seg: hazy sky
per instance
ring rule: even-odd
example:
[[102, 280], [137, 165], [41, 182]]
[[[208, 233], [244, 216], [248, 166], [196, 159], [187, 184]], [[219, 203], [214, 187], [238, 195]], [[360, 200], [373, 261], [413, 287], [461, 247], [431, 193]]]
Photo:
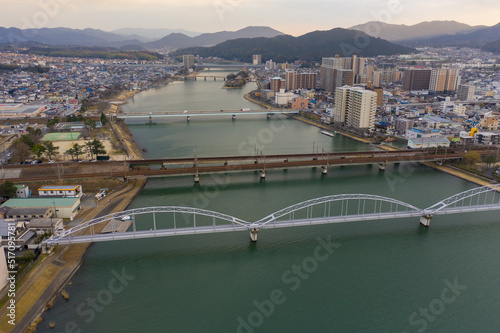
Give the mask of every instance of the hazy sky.
[[0, 25], [4, 27], [15, 27], [22, 28], [35, 27], [39, 28], [46, 27], [95, 28], [108, 31], [119, 28], [130, 27], [157, 28], [181, 28], [192, 31], [203, 32], [213, 32], [223, 30], [236, 30], [251, 25], [265, 25], [289, 34], [298, 35], [315, 30], [326, 30], [336, 27], [347, 27], [375, 20], [381, 20], [388, 23], [409, 24], [432, 20], [453, 20], [473, 25], [494, 25], [500, 22], [500, 1], [496, 0], [381, 0], [232, 0], [87, 0], [0, 0]]

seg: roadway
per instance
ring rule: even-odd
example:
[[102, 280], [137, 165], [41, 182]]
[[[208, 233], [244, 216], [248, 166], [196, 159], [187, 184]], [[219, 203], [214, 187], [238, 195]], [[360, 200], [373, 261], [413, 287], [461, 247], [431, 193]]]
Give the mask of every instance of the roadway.
[[173, 111], [162, 111], [151, 113], [133, 113], [116, 115], [116, 118], [124, 119], [145, 118], [170, 117], [181, 117], [204, 116], [221, 116], [230, 115], [228, 116], [237, 115], [255, 115], [282, 114], [297, 114], [301, 110], [289, 109], [285, 110], [281, 109], [265, 109], [245, 110], [242, 109], [238, 110], [195, 110]]

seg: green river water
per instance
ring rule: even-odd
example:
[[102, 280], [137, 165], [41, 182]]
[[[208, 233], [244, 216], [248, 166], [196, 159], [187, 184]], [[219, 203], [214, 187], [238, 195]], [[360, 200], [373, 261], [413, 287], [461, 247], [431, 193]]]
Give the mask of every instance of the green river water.
[[[500, 332], [500, 224], [498, 212], [434, 217], [429, 228], [422, 227], [417, 219], [401, 219], [267, 230], [260, 231], [258, 243], [251, 243], [247, 232], [185, 236], [101, 243], [92, 246], [82, 266], [67, 287], [71, 300], [57, 299], [53, 308], [46, 313], [38, 332], [390, 332]], [[322, 196], [347, 193], [364, 193], [392, 197], [422, 208], [476, 185], [418, 164], [401, 163], [381, 172], [376, 165], [329, 168], [329, 174], [323, 177], [319, 168], [311, 168], [267, 171], [266, 180], [260, 180], [258, 173], [251, 172], [209, 176], [202, 175], [200, 185], [194, 185], [192, 176], [152, 179], [132, 204], [131, 208], [173, 205], [203, 208], [254, 221], [292, 204]], [[146, 157], [190, 157], [195, 149], [197, 156], [253, 154], [256, 147], [265, 154], [286, 153], [310, 153], [315, 149], [333, 151], [370, 150], [369, 146], [338, 136], [333, 139], [319, 133], [317, 128], [283, 117], [266, 120], [265, 116], [239, 117], [233, 122], [230, 117], [159, 120], [151, 126], [138, 121], [127, 123], [139, 145], [147, 149]], [[221, 90], [222, 81], [175, 82], [165, 87], [139, 94], [124, 108], [125, 112], [150, 112], [166, 110], [209, 110], [254, 107], [241, 96], [254, 88], [250, 84], [242, 90]], [[47, 328], [49, 321], [55, 321], [56, 329]]]

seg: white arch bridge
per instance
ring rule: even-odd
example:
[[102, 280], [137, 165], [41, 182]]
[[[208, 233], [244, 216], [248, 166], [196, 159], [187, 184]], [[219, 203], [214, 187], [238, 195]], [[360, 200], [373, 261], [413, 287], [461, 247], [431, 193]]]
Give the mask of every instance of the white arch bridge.
[[[65, 231], [44, 241], [44, 245], [69, 244], [172, 236], [228, 232], [233, 231], [250, 231], [251, 240], [256, 241], [258, 231], [265, 229], [290, 227], [373, 220], [382, 220], [400, 218], [419, 217], [422, 225], [429, 226], [431, 218], [438, 215], [466, 213], [496, 210], [500, 210], [500, 185], [491, 185], [472, 189], [452, 196], [437, 203], [425, 209], [421, 209], [407, 203], [394, 199], [376, 195], [362, 194], [343, 194], [322, 197], [302, 202], [277, 211], [255, 222], [248, 222], [233, 216], [203, 209], [171, 206], [140, 208], [128, 210], [93, 219]], [[130, 231], [125, 232], [95, 233], [95, 226], [115, 219], [119, 220], [129, 215], [132, 220]]]

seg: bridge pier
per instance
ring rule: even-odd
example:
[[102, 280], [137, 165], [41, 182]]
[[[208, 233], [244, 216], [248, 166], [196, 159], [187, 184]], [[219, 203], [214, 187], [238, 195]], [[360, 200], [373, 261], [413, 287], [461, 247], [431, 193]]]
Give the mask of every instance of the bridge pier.
[[424, 215], [420, 217], [420, 222], [423, 226], [428, 227], [430, 226], [430, 222], [433, 217], [433, 215]]
[[194, 181], [195, 183], [199, 183], [200, 181], [200, 177], [198, 172], [196, 172], [196, 174], [194, 176]]
[[379, 170], [384, 171], [385, 171], [387, 164], [386, 162], [380, 162], [379, 165]]
[[322, 168], [322, 174], [326, 175], [328, 172], [328, 166], [324, 166], [320, 167]]
[[258, 230], [258, 225], [253, 224], [251, 225], [250, 226], [250, 238], [252, 242], [257, 242], [258, 237], [258, 233], [260, 230], [259, 228]]
[[48, 254], [52, 253], [53, 247], [54, 246], [51, 246], [44, 242], [43, 241], [41, 245], [42, 249], [42, 254]]

